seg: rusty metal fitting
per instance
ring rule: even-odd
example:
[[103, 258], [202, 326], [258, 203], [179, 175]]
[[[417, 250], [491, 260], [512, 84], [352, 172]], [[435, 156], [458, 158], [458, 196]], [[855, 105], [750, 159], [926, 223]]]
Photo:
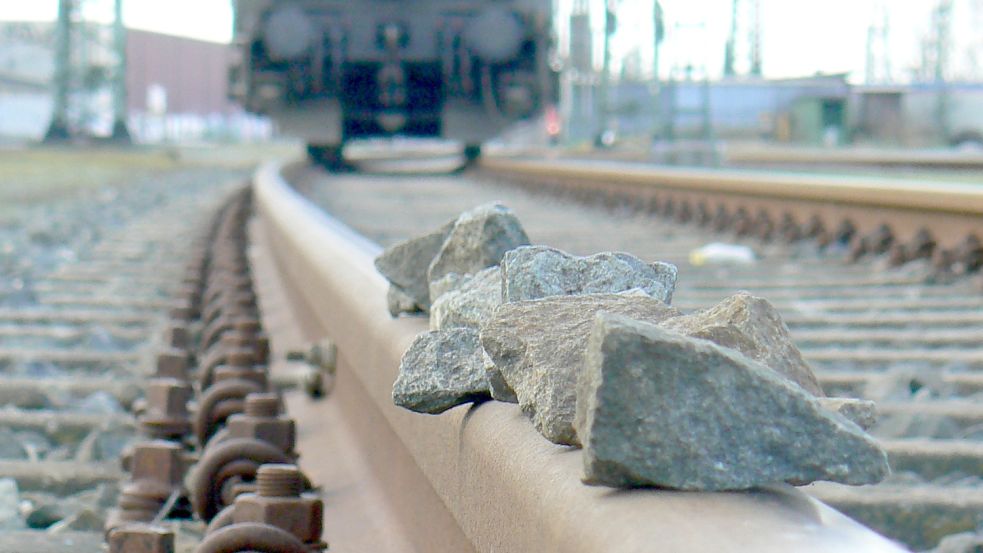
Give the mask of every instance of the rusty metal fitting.
[[832, 241], [843, 244], [849, 244], [853, 239], [857, 232], [857, 227], [850, 219], [844, 219], [839, 226], [834, 232], [832, 236]]
[[256, 365], [254, 348], [242, 347], [226, 347], [221, 344], [217, 344], [208, 350], [199, 367], [199, 381], [201, 389], [204, 390], [211, 386], [216, 380], [216, 373], [219, 367], [226, 367], [230, 369], [253, 369]]
[[269, 340], [266, 334], [254, 329], [258, 326], [258, 321], [247, 319], [241, 319], [246, 325], [234, 324], [232, 329], [224, 331], [220, 336], [217, 344], [213, 345], [212, 348], [221, 348], [229, 350], [242, 349], [248, 349], [253, 352], [253, 363], [258, 364], [267, 364], [269, 357]]
[[220, 366], [215, 369], [213, 384], [234, 380], [244, 380], [252, 382], [263, 388], [265, 390], [268, 386], [268, 375], [265, 368], [253, 366], [249, 367]]
[[188, 325], [176, 322], [172, 322], [165, 331], [164, 336], [164, 342], [169, 347], [185, 351], [190, 347], [190, 333]]
[[753, 231], [754, 236], [763, 241], [766, 242], [770, 241], [773, 237], [775, 230], [775, 226], [768, 212], [764, 210], [759, 210], [752, 223]]
[[201, 298], [201, 291], [198, 286], [190, 284], [184, 284], [174, 293], [174, 299], [181, 303], [187, 303], [193, 306], [197, 310], [200, 304]]
[[245, 399], [249, 394], [265, 392], [266, 387], [255, 381], [241, 378], [230, 378], [218, 381], [202, 393], [195, 416], [194, 431], [199, 445], [204, 446], [209, 440], [225, 423], [230, 416], [243, 412], [245, 405]]
[[695, 217], [695, 221], [699, 227], [704, 227], [709, 225], [712, 220], [712, 214], [705, 202], [702, 201], [697, 204]]
[[227, 294], [231, 292], [252, 292], [253, 288], [252, 278], [247, 275], [241, 275], [221, 274], [210, 280], [205, 289], [202, 299], [206, 304], [211, 303], [223, 294]]
[[192, 427], [188, 408], [188, 402], [194, 393], [191, 387], [186, 381], [169, 378], [157, 378], [150, 381], [147, 391], [147, 408], [145, 412], [139, 419], [140, 426], [144, 433], [151, 437], [158, 439], [171, 439], [180, 441], [190, 432]]
[[314, 494], [303, 493], [305, 479], [298, 467], [294, 465], [278, 464], [267, 464], [260, 466], [256, 476], [257, 489], [256, 493], [243, 494], [236, 498], [232, 527], [240, 523], [260, 523], [270, 525], [288, 532], [309, 546], [322, 547], [323, 502]]
[[820, 216], [816, 214], [813, 214], [803, 229], [802, 234], [804, 238], [805, 238], [823, 241], [831, 237], [826, 228], [825, 224]]
[[890, 228], [886, 225], [882, 224], [875, 230], [856, 241], [851, 248], [849, 257], [852, 262], [867, 254], [878, 255], [885, 253], [891, 246], [894, 242], [894, 237]]
[[240, 310], [236, 310], [226, 314], [207, 324], [201, 335], [200, 347], [205, 350], [211, 347], [218, 342], [222, 335], [229, 330], [233, 330], [235, 325], [246, 320], [258, 320], [253, 312], [244, 312]]
[[110, 530], [108, 535], [109, 553], [175, 553], [175, 537], [173, 532], [162, 527], [145, 524], [129, 523]]
[[920, 259], [932, 259], [936, 248], [937, 244], [929, 231], [922, 227], [912, 238], [907, 244], [896, 243], [891, 246], [889, 253], [888, 262], [890, 266], [899, 266], [906, 263]]
[[785, 212], [779, 225], [778, 229], [778, 233], [782, 240], [787, 243], [792, 243], [802, 239], [804, 233], [791, 213]]
[[176, 443], [160, 440], [151, 440], [135, 445], [129, 463], [131, 470], [130, 480], [122, 487], [117, 509], [107, 521], [107, 530], [111, 530], [127, 522], [148, 522], [154, 519], [173, 495], [183, 496], [183, 481], [187, 463], [183, 448]]
[[689, 201], [682, 200], [681, 202], [675, 218], [677, 222], [683, 224], [688, 223], [693, 220], [693, 211]]
[[753, 229], [753, 220], [745, 207], [739, 207], [734, 216], [732, 222], [733, 231], [738, 236], [747, 236], [751, 234]]
[[661, 208], [659, 212], [663, 217], [668, 218], [672, 218], [677, 210], [676, 201], [671, 197], [667, 197], [662, 203]]
[[175, 348], [169, 348], [160, 352], [157, 357], [156, 366], [155, 377], [166, 378], [170, 378], [187, 381], [189, 364], [187, 351]]
[[723, 205], [719, 205], [712, 220], [711, 229], [715, 232], [724, 232], [730, 225], [731, 219], [726, 207]]
[[645, 202], [643, 209], [647, 212], [651, 214], [658, 214], [660, 207], [660, 201], [658, 196], [650, 196]]
[[169, 311], [169, 317], [174, 320], [184, 322], [189, 322], [195, 319], [198, 315], [198, 311], [192, 303], [185, 299], [183, 300], [176, 300]]
[[206, 305], [202, 313], [202, 321], [207, 325], [219, 318], [224, 314], [232, 312], [245, 313], [255, 312], [256, 308], [256, 296], [252, 293], [238, 292], [238, 293], [219, 296], [216, 300]]
[[225, 507], [232, 504], [238, 495], [255, 491], [256, 487], [254, 481], [258, 470], [261, 465], [272, 463], [291, 463], [295, 461], [273, 445], [263, 441], [248, 439], [230, 439], [205, 449], [190, 478], [191, 498], [195, 513], [205, 522], [209, 522]]
[[962, 273], [970, 273], [978, 271], [983, 267], [983, 245], [975, 235], [968, 235], [965, 239], [958, 244], [955, 249], [955, 258], [960, 267]]
[[246, 396], [243, 413], [233, 415], [229, 417], [226, 424], [227, 438], [248, 438], [268, 442], [293, 458], [296, 439], [295, 423], [293, 419], [281, 414], [281, 405], [279, 397], [275, 394], [269, 393], [254, 393]]

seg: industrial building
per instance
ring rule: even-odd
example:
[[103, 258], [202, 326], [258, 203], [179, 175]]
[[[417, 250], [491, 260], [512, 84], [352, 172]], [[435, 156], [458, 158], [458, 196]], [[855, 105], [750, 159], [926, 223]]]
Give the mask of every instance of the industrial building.
[[[270, 121], [244, 112], [227, 98], [226, 88], [229, 45], [132, 29], [127, 32], [126, 53], [127, 58], [128, 122], [133, 137], [142, 142], [215, 139], [252, 140], [269, 138], [273, 130]], [[54, 72], [54, 26], [49, 23], [0, 23], [0, 140], [37, 140], [43, 136], [51, 119], [52, 102], [51, 84]], [[112, 98], [107, 76], [116, 60], [109, 46], [111, 28], [87, 23], [73, 52], [74, 84], [69, 113], [71, 126], [80, 135], [107, 136], [112, 130]]]

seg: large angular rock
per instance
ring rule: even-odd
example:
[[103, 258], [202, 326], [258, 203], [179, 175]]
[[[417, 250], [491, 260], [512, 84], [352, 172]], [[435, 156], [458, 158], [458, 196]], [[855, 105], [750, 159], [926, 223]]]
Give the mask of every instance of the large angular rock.
[[666, 321], [660, 326], [673, 332], [707, 340], [724, 347], [735, 349], [750, 359], [760, 362], [819, 398], [824, 395], [820, 384], [789, 335], [788, 329], [777, 310], [766, 300], [746, 293], [740, 293], [726, 299], [709, 309]]
[[[584, 362], [586, 347], [596, 312], [605, 311], [657, 323], [670, 317], [679, 316], [679, 312], [657, 299], [638, 294], [588, 294], [573, 296], [555, 296], [537, 300], [503, 303], [481, 329], [481, 342], [507, 384], [514, 392], [523, 411], [532, 419], [535, 426], [546, 438], [555, 443], [577, 445], [579, 441], [573, 426], [576, 402], [576, 383]], [[496, 391], [496, 398], [505, 393]]]
[[430, 304], [428, 271], [432, 260], [438, 254], [453, 226], [452, 222], [435, 231], [425, 235], [400, 242], [386, 249], [375, 261], [376, 268], [392, 285], [388, 300], [390, 311], [395, 316], [402, 312], [410, 312], [417, 309], [406, 309], [408, 297], [418, 309], [427, 310]]
[[578, 384], [577, 427], [584, 444], [585, 483], [615, 486], [657, 486], [688, 490], [739, 490], [776, 482], [803, 484], [820, 479], [856, 485], [880, 482], [889, 472], [886, 456], [871, 437], [839, 415], [823, 409], [815, 397], [763, 365], [736, 352], [707, 341], [671, 333], [658, 326], [606, 313], [597, 317], [589, 343], [585, 367]]
[[458, 218], [429, 266], [427, 282], [436, 281], [451, 273], [464, 274], [474, 274], [490, 266], [498, 265], [506, 252], [520, 246], [529, 244], [529, 239], [517, 218], [511, 210], [500, 204], [495, 203], [481, 206], [464, 213]]
[[460, 404], [484, 400], [490, 396], [486, 376], [487, 359], [480, 345], [478, 331], [465, 327], [446, 330], [428, 332], [420, 335], [403, 355], [393, 390], [393, 400], [396, 405], [419, 413], [438, 414]]
[[430, 326], [432, 330], [462, 327], [477, 329], [490, 317], [496, 307], [501, 304], [501, 273], [498, 265], [481, 271], [472, 277], [463, 279], [457, 287], [445, 292], [436, 298], [431, 308]]
[[503, 289], [502, 294], [504, 302], [532, 300], [546, 297], [598, 293], [616, 293], [633, 289], [640, 289], [654, 298], [669, 304], [675, 287], [677, 272], [675, 265], [664, 263], [648, 264], [629, 254], [620, 252], [606, 252], [584, 257], [573, 256], [557, 249], [544, 246], [519, 247], [507, 253], [502, 260]]

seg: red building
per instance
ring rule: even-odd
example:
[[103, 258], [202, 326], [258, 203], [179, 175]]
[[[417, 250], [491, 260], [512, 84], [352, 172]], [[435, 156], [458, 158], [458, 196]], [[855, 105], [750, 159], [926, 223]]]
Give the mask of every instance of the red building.
[[161, 89], [166, 93], [166, 112], [174, 114], [193, 114], [201, 116], [216, 114], [227, 115], [237, 110], [227, 97], [227, 74], [231, 53], [231, 45], [131, 29], [127, 34], [127, 78], [129, 110], [131, 114], [155, 112], [160, 106], [150, 105], [161, 101], [159, 97]]

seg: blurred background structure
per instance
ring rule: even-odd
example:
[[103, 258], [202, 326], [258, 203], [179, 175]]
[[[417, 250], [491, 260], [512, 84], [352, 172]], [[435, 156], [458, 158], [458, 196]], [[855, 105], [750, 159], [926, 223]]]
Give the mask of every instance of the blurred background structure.
[[226, 81], [231, 52], [229, 44], [126, 28], [122, 25], [122, 0], [60, 0], [57, 22], [0, 21], [0, 140], [66, 140], [71, 137], [127, 140], [130, 135], [139, 142], [148, 143], [206, 140], [260, 140], [272, 137], [273, 127], [267, 119], [246, 113], [227, 98]]
[[[983, 0], [919, 0], [901, 5], [880, 0], [817, 3], [768, 0], [555, 0], [556, 66], [561, 69], [561, 99], [537, 133], [569, 148], [616, 147], [650, 150], [664, 161], [706, 158], [725, 144], [752, 142], [794, 146], [950, 147], [983, 148], [983, 7]], [[274, 135], [274, 125], [227, 100], [227, 69], [232, 58], [231, 24], [223, 21], [214, 41], [123, 27], [123, 0], [49, 0], [52, 21], [0, 21], [0, 139], [66, 139], [68, 135], [104, 138], [133, 136], [139, 142], [215, 139], [258, 140]], [[214, 0], [224, 10], [232, 10], [228, 2]], [[127, 13], [146, 9], [135, 5]]]
[[[799, 2], [777, 4], [766, 0], [721, 0], [687, 4], [671, 0], [653, 1], [618, 0], [590, 3], [583, 0], [559, 0], [557, 21], [558, 47], [563, 66], [562, 141], [568, 144], [651, 144], [657, 154], [693, 147], [711, 148], [720, 141], [761, 141], [802, 146], [983, 147], [983, 19], [983, 3], [978, 0], [929, 0], [898, 5], [874, 1], [857, 3], [843, 13], [841, 2], [825, 3], [826, 8]], [[809, 60], [843, 60], [842, 52], [863, 63], [862, 69], [842, 61], [843, 71], [829, 71], [830, 62], [812, 65]], [[794, 11], [793, 4], [802, 10], [798, 19], [777, 21], [766, 10]], [[847, 36], [860, 19], [867, 23], [866, 36]], [[842, 25], [827, 28], [828, 11], [838, 12]], [[802, 31], [802, 41], [789, 40], [788, 30]], [[825, 39], [818, 43], [810, 40], [819, 26]], [[810, 22], [810, 12], [823, 8], [823, 17]], [[769, 44], [769, 35], [783, 39]]]

